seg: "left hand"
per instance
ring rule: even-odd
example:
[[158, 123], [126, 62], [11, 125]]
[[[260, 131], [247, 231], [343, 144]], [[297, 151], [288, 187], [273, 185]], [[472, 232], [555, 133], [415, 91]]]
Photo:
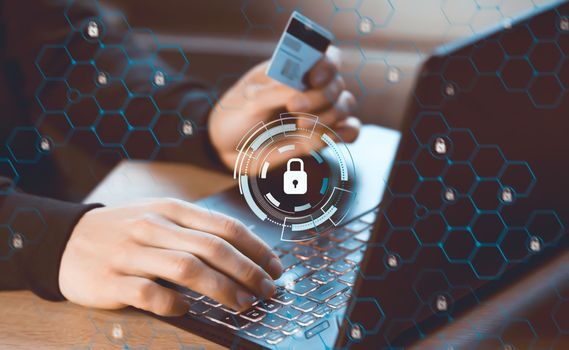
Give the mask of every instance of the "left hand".
[[324, 58], [319, 61], [308, 73], [310, 88], [303, 92], [298, 91], [276, 81], [266, 75], [268, 61], [259, 64], [246, 73], [241, 79], [226, 92], [220, 101], [212, 110], [209, 121], [209, 135], [212, 143], [226, 167], [232, 169], [237, 156], [236, 146], [243, 136], [252, 126], [261, 121], [267, 122], [276, 118], [281, 111], [310, 113], [318, 116], [320, 122], [331, 128], [346, 142], [352, 142], [357, 138], [361, 125], [360, 121], [352, 115], [357, 105], [353, 94], [346, 90], [345, 81], [338, 73], [341, 61], [339, 49], [331, 47]]

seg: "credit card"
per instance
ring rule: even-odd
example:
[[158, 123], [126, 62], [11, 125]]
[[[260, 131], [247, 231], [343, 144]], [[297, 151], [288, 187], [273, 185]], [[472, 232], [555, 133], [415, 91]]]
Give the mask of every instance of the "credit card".
[[306, 80], [306, 74], [325, 54], [331, 42], [334, 38], [332, 33], [313, 21], [296, 11], [293, 12], [273, 54], [266, 74], [270, 77], [278, 81], [295, 89], [303, 91], [309, 87]]

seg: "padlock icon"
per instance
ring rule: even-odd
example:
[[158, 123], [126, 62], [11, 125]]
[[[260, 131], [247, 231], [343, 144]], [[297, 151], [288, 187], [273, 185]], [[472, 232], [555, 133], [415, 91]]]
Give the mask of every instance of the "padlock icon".
[[123, 339], [124, 335], [124, 332], [122, 327], [121, 324], [115, 323], [112, 328], [112, 337], [115, 339]]
[[97, 82], [98, 84], [103, 86], [108, 84], [108, 78], [105, 72], [99, 72], [97, 76]]
[[24, 240], [22, 235], [19, 233], [14, 233], [12, 237], [12, 247], [16, 249], [22, 249], [24, 244]]
[[443, 155], [447, 153], [447, 147], [446, 143], [444, 139], [440, 137], [437, 137], [435, 141], [435, 152], [438, 154]]
[[42, 137], [40, 143], [40, 147], [41, 151], [45, 152], [49, 152], [51, 149], [51, 144], [50, 140], [45, 137]]
[[534, 236], [530, 238], [530, 240], [529, 249], [533, 252], [539, 252], [541, 249], [541, 243], [539, 239], [536, 237]]
[[350, 332], [350, 336], [352, 339], [357, 341], [362, 339], [362, 331], [360, 326], [356, 324], [354, 324], [351, 328]]
[[[285, 194], [305, 194], [307, 191], [307, 174], [304, 170], [304, 163], [302, 159], [296, 158], [290, 158], [287, 163], [287, 169], [283, 176], [283, 189]], [[293, 162], [300, 163], [300, 170], [291, 170], [291, 165]]]
[[562, 17], [560, 23], [560, 28], [561, 30], [566, 32], [569, 31], [569, 18], [565, 17]]
[[98, 24], [94, 21], [89, 21], [87, 29], [87, 33], [89, 37], [94, 38], [98, 38], [99, 36], [99, 31]]
[[396, 268], [398, 265], [398, 260], [396, 256], [392, 254], [391, 254], [388, 256], [387, 263], [390, 268]]
[[157, 86], [161, 87], [165, 85], [165, 77], [164, 73], [160, 71], [156, 71], [154, 77], [154, 84]]
[[505, 187], [502, 192], [502, 193], [501, 197], [503, 202], [507, 203], [511, 203], [513, 200], [513, 193], [511, 188], [507, 187]]
[[396, 83], [400, 81], [400, 70], [395, 67], [390, 67], [387, 73], [387, 80], [391, 83]]
[[450, 83], [446, 85], [445, 90], [445, 94], [450, 97], [454, 96], [456, 92], [455, 88], [453, 84]]
[[451, 188], [446, 188], [444, 196], [446, 201], [450, 202], [454, 202], [456, 199], [456, 195], [455, 190]]
[[439, 311], [443, 312], [448, 310], [448, 302], [445, 296], [441, 295], [439, 295], [438, 297], [437, 295], [436, 305], [436, 309]]
[[194, 131], [191, 121], [187, 120], [186, 119], [183, 123], [182, 128], [182, 132], [185, 136], [189, 136], [193, 135]]

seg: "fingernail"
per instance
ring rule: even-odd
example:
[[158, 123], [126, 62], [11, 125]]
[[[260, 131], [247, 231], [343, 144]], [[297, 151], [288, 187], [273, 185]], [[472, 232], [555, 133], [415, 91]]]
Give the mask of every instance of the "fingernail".
[[299, 112], [306, 111], [308, 110], [310, 105], [308, 100], [305, 96], [301, 95], [296, 95], [298, 96], [294, 97], [292, 101], [290, 106], [291, 110], [290, 112]]
[[255, 296], [245, 291], [237, 289], [236, 294], [236, 298], [237, 302], [242, 309], [247, 308], [251, 306], [255, 300]]
[[268, 279], [263, 279], [261, 283], [261, 287], [262, 295], [263, 298], [267, 298], [271, 297], [274, 292], [275, 287], [273, 281]]
[[267, 266], [267, 271], [271, 277], [276, 278], [280, 277], [282, 273], [282, 266], [278, 258], [276, 257], [272, 257]]

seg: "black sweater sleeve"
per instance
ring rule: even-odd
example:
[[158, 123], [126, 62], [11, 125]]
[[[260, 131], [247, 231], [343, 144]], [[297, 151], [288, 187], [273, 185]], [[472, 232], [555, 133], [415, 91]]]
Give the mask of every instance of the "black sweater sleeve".
[[59, 288], [58, 277], [61, 258], [69, 237], [75, 225], [85, 212], [98, 206], [97, 204], [87, 205], [70, 203], [31, 195], [19, 192], [14, 189], [11, 181], [0, 176], [0, 290], [19, 289], [29, 289], [42, 298], [53, 300], [64, 300]]

